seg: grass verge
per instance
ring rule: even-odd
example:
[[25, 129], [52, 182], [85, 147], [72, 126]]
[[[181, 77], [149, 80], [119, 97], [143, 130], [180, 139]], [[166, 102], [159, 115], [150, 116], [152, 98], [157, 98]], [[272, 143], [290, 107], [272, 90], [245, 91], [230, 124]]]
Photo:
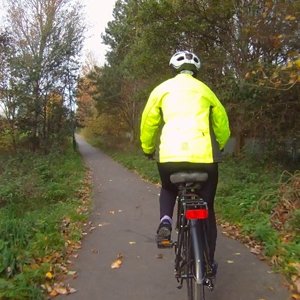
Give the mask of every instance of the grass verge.
[[46, 155], [27, 153], [13, 156], [5, 155], [0, 155], [0, 299], [45, 299], [46, 294], [56, 295], [61, 274], [68, 272], [67, 259], [69, 255], [79, 247], [82, 229], [82, 223], [87, 219], [89, 203], [89, 180], [86, 176], [86, 170], [78, 153], [70, 148], [62, 152], [57, 152]]

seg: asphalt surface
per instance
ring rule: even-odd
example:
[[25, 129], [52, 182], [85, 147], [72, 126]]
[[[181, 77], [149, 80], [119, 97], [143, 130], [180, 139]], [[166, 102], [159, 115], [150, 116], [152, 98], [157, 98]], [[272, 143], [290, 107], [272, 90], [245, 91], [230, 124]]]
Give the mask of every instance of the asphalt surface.
[[[159, 210], [158, 201], [159, 187], [144, 181], [136, 174], [124, 168], [98, 149], [91, 147], [79, 137], [77, 137], [80, 152], [92, 173], [93, 187], [93, 211], [90, 218], [93, 230], [83, 238], [82, 247], [78, 253], [78, 257], [72, 259], [71, 269], [77, 271], [78, 277], [66, 280], [69, 285], [78, 291], [74, 294], [57, 297], [61, 299], [100, 300], [182, 300], [186, 299], [186, 290], [185, 286], [180, 290], [174, 275], [174, 249], [157, 249], [154, 238], [158, 224]], [[207, 293], [206, 300], [286, 300], [291, 299], [281, 276], [273, 273], [271, 269], [265, 262], [261, 261], [242, 244], [223, 235], [219, 228], [216, 258], [219, 264], [218, 275], [215, 290]], [[115, 269], [110, 268], [118, 256], [122, 255], [122, 263], [120, 267]]]

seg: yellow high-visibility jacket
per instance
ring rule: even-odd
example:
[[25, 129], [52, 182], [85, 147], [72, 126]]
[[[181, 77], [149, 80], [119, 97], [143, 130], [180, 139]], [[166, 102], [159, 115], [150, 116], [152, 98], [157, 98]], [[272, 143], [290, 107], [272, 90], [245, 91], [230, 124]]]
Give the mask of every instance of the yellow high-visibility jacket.
[[143, 111], [140, 130], [140, 135], [141, 145], [144, 153], [150, 154], [155, 151], [156, 143], [156, 138], [162, 124], [163, 124], [160, 140], [159, 153], [159, 162], [179, 162], [210, 163], [220, 161], [221, 157], [220, 152], [224, 147], [230, 135], [230, 131], [228, 119], [225, 109], [211, 89], [202, 82], [198, 80], [191, 75], [181, 73], [157, 86], [152, 92]]

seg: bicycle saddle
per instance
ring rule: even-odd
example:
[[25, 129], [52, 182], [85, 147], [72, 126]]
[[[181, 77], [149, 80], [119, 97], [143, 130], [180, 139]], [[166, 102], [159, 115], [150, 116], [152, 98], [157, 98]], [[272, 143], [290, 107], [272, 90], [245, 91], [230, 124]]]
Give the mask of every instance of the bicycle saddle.
[[170, 177], [170, 181], [174, 184], [186, 183], [205, 182], [208, 178], [208, 174], [204, 172], [179, 172], [172, 174]]

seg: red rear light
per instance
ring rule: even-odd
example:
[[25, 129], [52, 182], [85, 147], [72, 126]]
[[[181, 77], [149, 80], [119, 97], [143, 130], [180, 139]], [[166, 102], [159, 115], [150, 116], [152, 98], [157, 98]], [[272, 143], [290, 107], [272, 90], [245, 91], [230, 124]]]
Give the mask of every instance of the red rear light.
[[186, 209], [185, 215], [186, 219], [190, 219], [188, 220], [195, 219], [207, 219], [208, 217], [208, 210], [206, 209], [188, 209], [187, 211]]

